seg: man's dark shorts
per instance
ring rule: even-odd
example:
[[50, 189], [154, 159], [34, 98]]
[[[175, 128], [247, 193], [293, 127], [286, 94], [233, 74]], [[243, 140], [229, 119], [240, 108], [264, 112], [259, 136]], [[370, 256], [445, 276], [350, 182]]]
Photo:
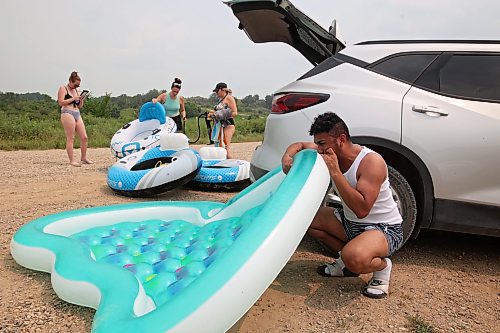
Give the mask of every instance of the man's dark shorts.
[[401, 224], [391, 225], [382, 223], [378, 224], [370, 224], [354, 222], [349, 220], [345, 217], [343, 209], [339, 208], [334, 209], [334, 214], [336, 217], [342, 224], [347, 237], [347, 242], [353, 239], [360, 234], [366, 231], [371, 230], [379, 230], [383, 233], [386, 238], [388, 243], [389, 251], [386, 257], [389, 257], [402, 246], [403, 242], [403, 229]]

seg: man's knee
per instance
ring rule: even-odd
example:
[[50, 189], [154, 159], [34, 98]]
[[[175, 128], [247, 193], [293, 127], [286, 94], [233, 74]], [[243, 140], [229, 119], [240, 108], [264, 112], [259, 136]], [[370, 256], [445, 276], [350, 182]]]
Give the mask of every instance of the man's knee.
[[366, 266], [368, 265], [371, 260], [371, 258], [366, 254], [366, 250], [361, 247], [357, 246], [349, 246], [347, 245], [343, 248], [341, 256], [342, 256], [342, 260], [348, 269], [353, 272], [358, 273], [364, 271]]
[[306, 232], [308, 235], [314, 238], [321, 240], [323, 240], [329, 237], [329, 236], [325, 231], [313, 228], [308, 228], [308, 230]]

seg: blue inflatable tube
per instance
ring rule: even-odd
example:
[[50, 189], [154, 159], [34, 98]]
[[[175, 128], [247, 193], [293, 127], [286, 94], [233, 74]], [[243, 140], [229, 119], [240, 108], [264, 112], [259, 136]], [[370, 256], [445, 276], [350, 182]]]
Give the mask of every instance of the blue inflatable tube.
[[249, 173], [250, 165], [248, 161], [232, 159], [227, 160], [203, 160], [201, 169], [189, 184], [191, 187], [209, 190], [227, 190], [232, 191], [237, 190], [241, 190], [251, 184]]
[[140, 109], [138, 119], [126, 124], [114, 134], [111, 140], [110, 146], [113, 156], [120, 158], [142, 150], [153, 148], [159, 146], [160, 142], [160, 135], [167, 133], [172, 133], [176, 131], [177, 127], [174, 121], [170, 118], [166, 116], [165, 109], [161, 103], [146, 102]]
[[136, 152], [121, 159], [109, 168], [107, 178], [108, 186], [116, 192], [122, 195], [137, 197], [147, 197], [162, 193], [185, 184], [194, 178], [198, 173], [202, 165], [201, 157], [195, 150], [188, 148], [177, 150], [164, 150], [160, 147], [156, 147], [148, 150]]
[[60, 298], [69, 302], [97, 309], [92, 326], [92, 333], [104, 333], [225, 332], [242, 317], [274, 280], [293, 254], [310, 224], [327, 191], [330, 179], [328, 170], [322, 158], [314, 150], [305, 150], [296, 155], [290, 172], [285, 176], [279, 167], [270, 172], [225, 203], [212, 202], [146, 202], [89, 208], [45, 216], [26, 224], [17, 231], [11, 241], [10, 251], [16, 262], [25, 267], [50, 273], [53, 288]]

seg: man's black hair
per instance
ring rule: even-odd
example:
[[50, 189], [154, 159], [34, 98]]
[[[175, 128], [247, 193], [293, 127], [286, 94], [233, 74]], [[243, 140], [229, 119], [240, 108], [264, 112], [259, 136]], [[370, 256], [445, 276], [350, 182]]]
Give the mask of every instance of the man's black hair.
[[326, 112], [316, 117], [308, 133], [312, 136], [316, 134], [323, 133], [328, 133], [337, 138], [340, 134], [345, 134], [348, 140], [350, 140], [350, 136], [348, 128], [344, 121], [335, 113], [331, 112]]

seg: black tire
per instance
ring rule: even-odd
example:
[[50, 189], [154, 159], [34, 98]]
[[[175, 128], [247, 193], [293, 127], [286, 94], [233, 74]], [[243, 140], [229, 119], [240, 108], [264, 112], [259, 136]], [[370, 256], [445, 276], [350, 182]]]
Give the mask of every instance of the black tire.
[[409, 239], [416, 225], [417, 213], [417, 206], [414, 194], [409, 184], [403, 176], [394, 168], [388, 165], [389, 176], [389, 180], [393, 194], [393, 198], [398, 206], [398, 209], [403, 219], [402, 228], [403, 226], [403, 245]]

